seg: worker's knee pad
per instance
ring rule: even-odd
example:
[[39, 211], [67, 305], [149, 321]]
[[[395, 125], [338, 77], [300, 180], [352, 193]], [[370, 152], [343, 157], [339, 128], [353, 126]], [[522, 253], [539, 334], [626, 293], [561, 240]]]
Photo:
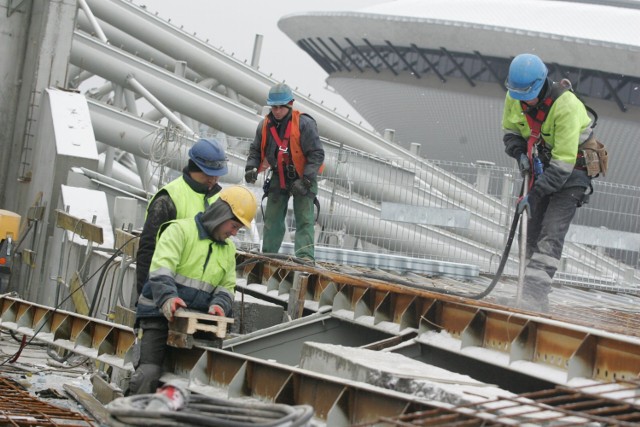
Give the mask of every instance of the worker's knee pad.
[[129, 389], [129, 395], [147, 394], [154, 393], [157, 389], [159, 384], [159, 380], [162, 374], [162, 367], [157, 365], [149, 364], [141, 364], [135, 371], [130, 378]]

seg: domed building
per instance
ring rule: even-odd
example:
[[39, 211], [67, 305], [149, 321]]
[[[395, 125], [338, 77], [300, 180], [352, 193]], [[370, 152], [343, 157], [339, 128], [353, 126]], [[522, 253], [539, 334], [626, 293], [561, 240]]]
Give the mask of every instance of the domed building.
[[504, 84], [511, 59], [517, 54], [527, 52], [539, 55], [549, 67], [549, 76], [554, 80], [569, 78], [575, 91], [598, 115], [596, 134], [608, 147], [610, 154], [610, 169], [605, 181], [637, 186], [639, 179], [636, 163], [640, 153], [640, 36], [636, 23], [640, 22], [640, 2], [628, 0], [596, 1], [508, 0], [490, 0], [479, 2], [472, 0], [398, 0], [351, 12], [312, 12], [285, 16], [279, 22], [279, 28], [312, 57], [328, 74], [327, 83], [339, 93], [380, 133], [392, 128], [395, 142], [408, 149], [412, 143], [420, 143], [420, 155], [430, 159], [462, 162], [489, 161], [501, 166], [513, 167], [515, 162], [504, 154], [501, 124], [502, 108], [506, 91]]

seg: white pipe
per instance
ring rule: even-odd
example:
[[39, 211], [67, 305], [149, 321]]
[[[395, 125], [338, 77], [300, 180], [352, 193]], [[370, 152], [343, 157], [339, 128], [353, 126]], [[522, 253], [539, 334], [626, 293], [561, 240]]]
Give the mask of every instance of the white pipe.
[[133, 75], [128, 75], [126, 79], [127, 85], [131, 86], [134, 90], [142, 96], [151, 104], [174, 124], [184, 131], [193, 135], [195, 132], [189, 128], [186, 124], [165, 106], [141, 84], [137, 81]]
[[[356, 236], [372, 244], [393, 251], [409, 254], [416, 254], [434, 256], [440, 258], [444, 256], [456, 262], [468, 263], [483, 266], [487, 271], [492, 264], [496, 265], [496, 249], [479, 245], [436, 227], [420, 226], [381, 220], [379, 207], [370, 203], [363, 202], [345, 193], [339, 191], [333, 193], [333, 207], [330, 214], [327, 209], [320, 211], [319, 223], [331, 230], [344, 230], [346, 234]], [[331, 189], [320, 188], [318, 198], [323, 207], [329, 206], [332, 193]], [[506, 274], [514, 274], [517, 270], [517, 263], [510, 258], [505, 270]]]
[[81, 8], [90, 22], [92, 30], [94, 31], [96, 35], [102, 42], [107, 43], [108, 39], [102, 30], [91, 10], [87, 4], [85, 0], [77, 0]]
[[[114, 0], [89, 0], [93, 10], [100, 18], [109, 23], [170, 56], [188, 61], [190, 67], [204, 76], [215, 77], [223, 84], [259, 104], [264, 103], [269, 89], [276, 81], [258, 72], [248, 65], [219, 51], [198, 39], [166, 23], [166, 22], [129, 2]], [[323, 136], [333, 140], [343, 142], [352, 147], [387, 158], [400, 158], [417, 162], [425, 161], [398, 146], [344, 118], [301, 94], [295, 93], [296, 105], [300, 110], [310, 112], [317, 122]], [[474, 210], [485, 210], [486, 216], [497, 216], [505, 208], [489, 197], [477, 191], [469, 184], [469, 192], [459, 194], [459, 201]], [[426, 166], [431, 172], [447, 176], [441, 180], [425, 179], [445, 194], [451, 183], [452, 175], [431, 166]], [[211, 125], [230, 135], [252, 137], [255, 131], [255, 126], [247, 132], [227, 132], [219, 126]], [[197, 119], [193, 114], [188, 115]]]
[[[269, 88], [275, 81], [243, 63], [222, 53], [203, 42], [171, 26], [134, 5], [124, 1], [89, 0], [94, 11], [99, 17], [170, 56], [186, 60], [195, 71], [207, 78], [213, 77], [240, 96], [260, 104], [264, 101]], [[133, 67], [138, 78], [138, 72], [145, 74], [144, 84], [159, 97], [170, 98], [162, 100], [172, 108], [224, 132], [230, 135], [252, 137], [259, 118], [253, 113], [247, 122], [240, 112], [237, 103], [223, 100], [210, 91], [205, 102], [201, 93], [195, 92], [182, 81], [174, 80], [149, 69], [143, 64], [108, 49], [76, 33], [72, 53], [72, 62], [93, 69], [96, 74], [102, 68], [114, 68], [104, 72], [110, 81], [115, 68]], [[360, 127], [296, 92], [296, 104], [301, 110], [311, 112], [325, 136], [362, 150], [389, 159], [411, 160], [423, 168], [417, 171], [417, 179], [429, 184], [434, 191], [439, 191], [450, 201], [456, 201], [459, 205], [488, 218], [503, 218], [508, 208], [503, 203], [477, 191], [472, 185], [442, 170], [407, 151]], [[207, 111], [209, 117], [202, 118], [202, 111]], [[116, 66], [110, 62], [119, 55]], [[218, 113], [220, 117], [210, 117]], [[101, 56], [108, 56], [107, 61]]]
[[[342, 190], [336, 190], [331, 211], [331, 202], [332, 188], [322, 185], [319, 190], [322, 205], [320, 222], [330, 228], [334, 227], [337, 217], [346, 223], [350, 230], [361, 232], [373, 243], [381, 244], [375, 233], [383, 233], [389, 242], [401, 239], [417, 243], [407, 243], [415, 253], [434, 253], [440, 257], [445, 255], [454, 259], [477, 259], [486, 265], [497, 265], [496, 252], [504, 246], [502, 241], [495, 246], [483, 245], [435, 227], [420, 226], [418, 233], [414, 238], [414, 227], [380, 220], [379, 208], [349, 199]], [[96, 139], [133, 154], [148, 157], [151, 150], [154, 136], [162, 127], [93, 100], [88, 100], [90, 113]], [[603, 275], [618, 275], [620, 268], [613, 261], [575, 245], [566, 244], [563, 252], [569, 256], [569, 266], [580, 271]], [[226, 183], [242, 183], [247, 156], [228, 151], [229, 163], [229, 173], [220, 180]], [[185, 146], [180, 153], [165, 164], [176, 170], [181, 170], [187, 157]], [[388, 166], [381, 163], [370, 168], [375, 171], [381, 171]], [[594, 271], [592, 265], [601, 265], [601, 271]], [[404, 201], [411, 204], [411, 197], [408, 193]], [[333, 161], [331, 165], [327, 163], [328, 168], [339, 163]], [[483, 255], [468, 254], [477, 251]], [[425, 190], [421, 187], [415, 194]], [[262, 184], [261, 180], [257, 184], [259, 189]], [[457, 246], [464, 248], [459, 252]], [[350, 163], [349, 170], [354, 166]]]
[[260, 117], [253, 110], [238, 104], [221, 95], [203, 88], [192, 82], [188, 82], [171, 73], [84, 35], [76, 31], [70, 57], [71, 62], [117, 84], [127, 86], [127, 75], [134, 75], [137, 81], [144, 82], [145, 88], [169, 108], [184, 113], [200, 122], [205, 123], [229, 135], [253, 135]]

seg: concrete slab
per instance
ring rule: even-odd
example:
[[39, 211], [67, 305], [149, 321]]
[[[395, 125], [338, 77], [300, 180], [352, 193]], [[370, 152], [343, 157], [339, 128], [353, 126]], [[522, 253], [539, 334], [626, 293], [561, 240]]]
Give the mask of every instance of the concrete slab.
[[409, 394], [422, 398], [457, 405], [480, 401], [501, 396], [513, 396], [513, 394], [490, 384], [483, 383], [468, 376], [459, 374], [414, 360], [399, 354], [313, 342], [306, 342], [301, 353], [300, 368], [355, 381], [364, 382], [376, 386]]
[[264, 301], [249, 295], [244, 295], [240, 292], [236, 292], [236, 299], [233, 306], [234, 316], [235, 323], [231, 325], [231, 333], [240, 334], [245, 334], [279, 324], [283, 322], [284, 310], [282, 306]]

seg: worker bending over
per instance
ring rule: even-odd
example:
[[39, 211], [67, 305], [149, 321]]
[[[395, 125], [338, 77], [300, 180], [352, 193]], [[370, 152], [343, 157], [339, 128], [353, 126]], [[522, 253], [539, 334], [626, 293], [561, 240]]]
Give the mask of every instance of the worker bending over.
[[150, 267], [149, 277], [143, 288], [137, 304], [136, 321], [142, 331], [139, 360], [135, 365], [135, 373], [131, 376], [129, 394], [146, 394], [155, 392], [162, 372], [168, 334], [168, 322], [172, 321], [177, 309], [186, 308], [214, 315], [231, 317], [236, 283], [236, 247], [229, 237], [234, 236], [243, 226], [249, 227], [256, 214], [257, 204], [255, 196], [247, 187], [231, 186], [221, 190], [218, 197], [205, 211], [190, 218], [172, 221], [161, 227]]

